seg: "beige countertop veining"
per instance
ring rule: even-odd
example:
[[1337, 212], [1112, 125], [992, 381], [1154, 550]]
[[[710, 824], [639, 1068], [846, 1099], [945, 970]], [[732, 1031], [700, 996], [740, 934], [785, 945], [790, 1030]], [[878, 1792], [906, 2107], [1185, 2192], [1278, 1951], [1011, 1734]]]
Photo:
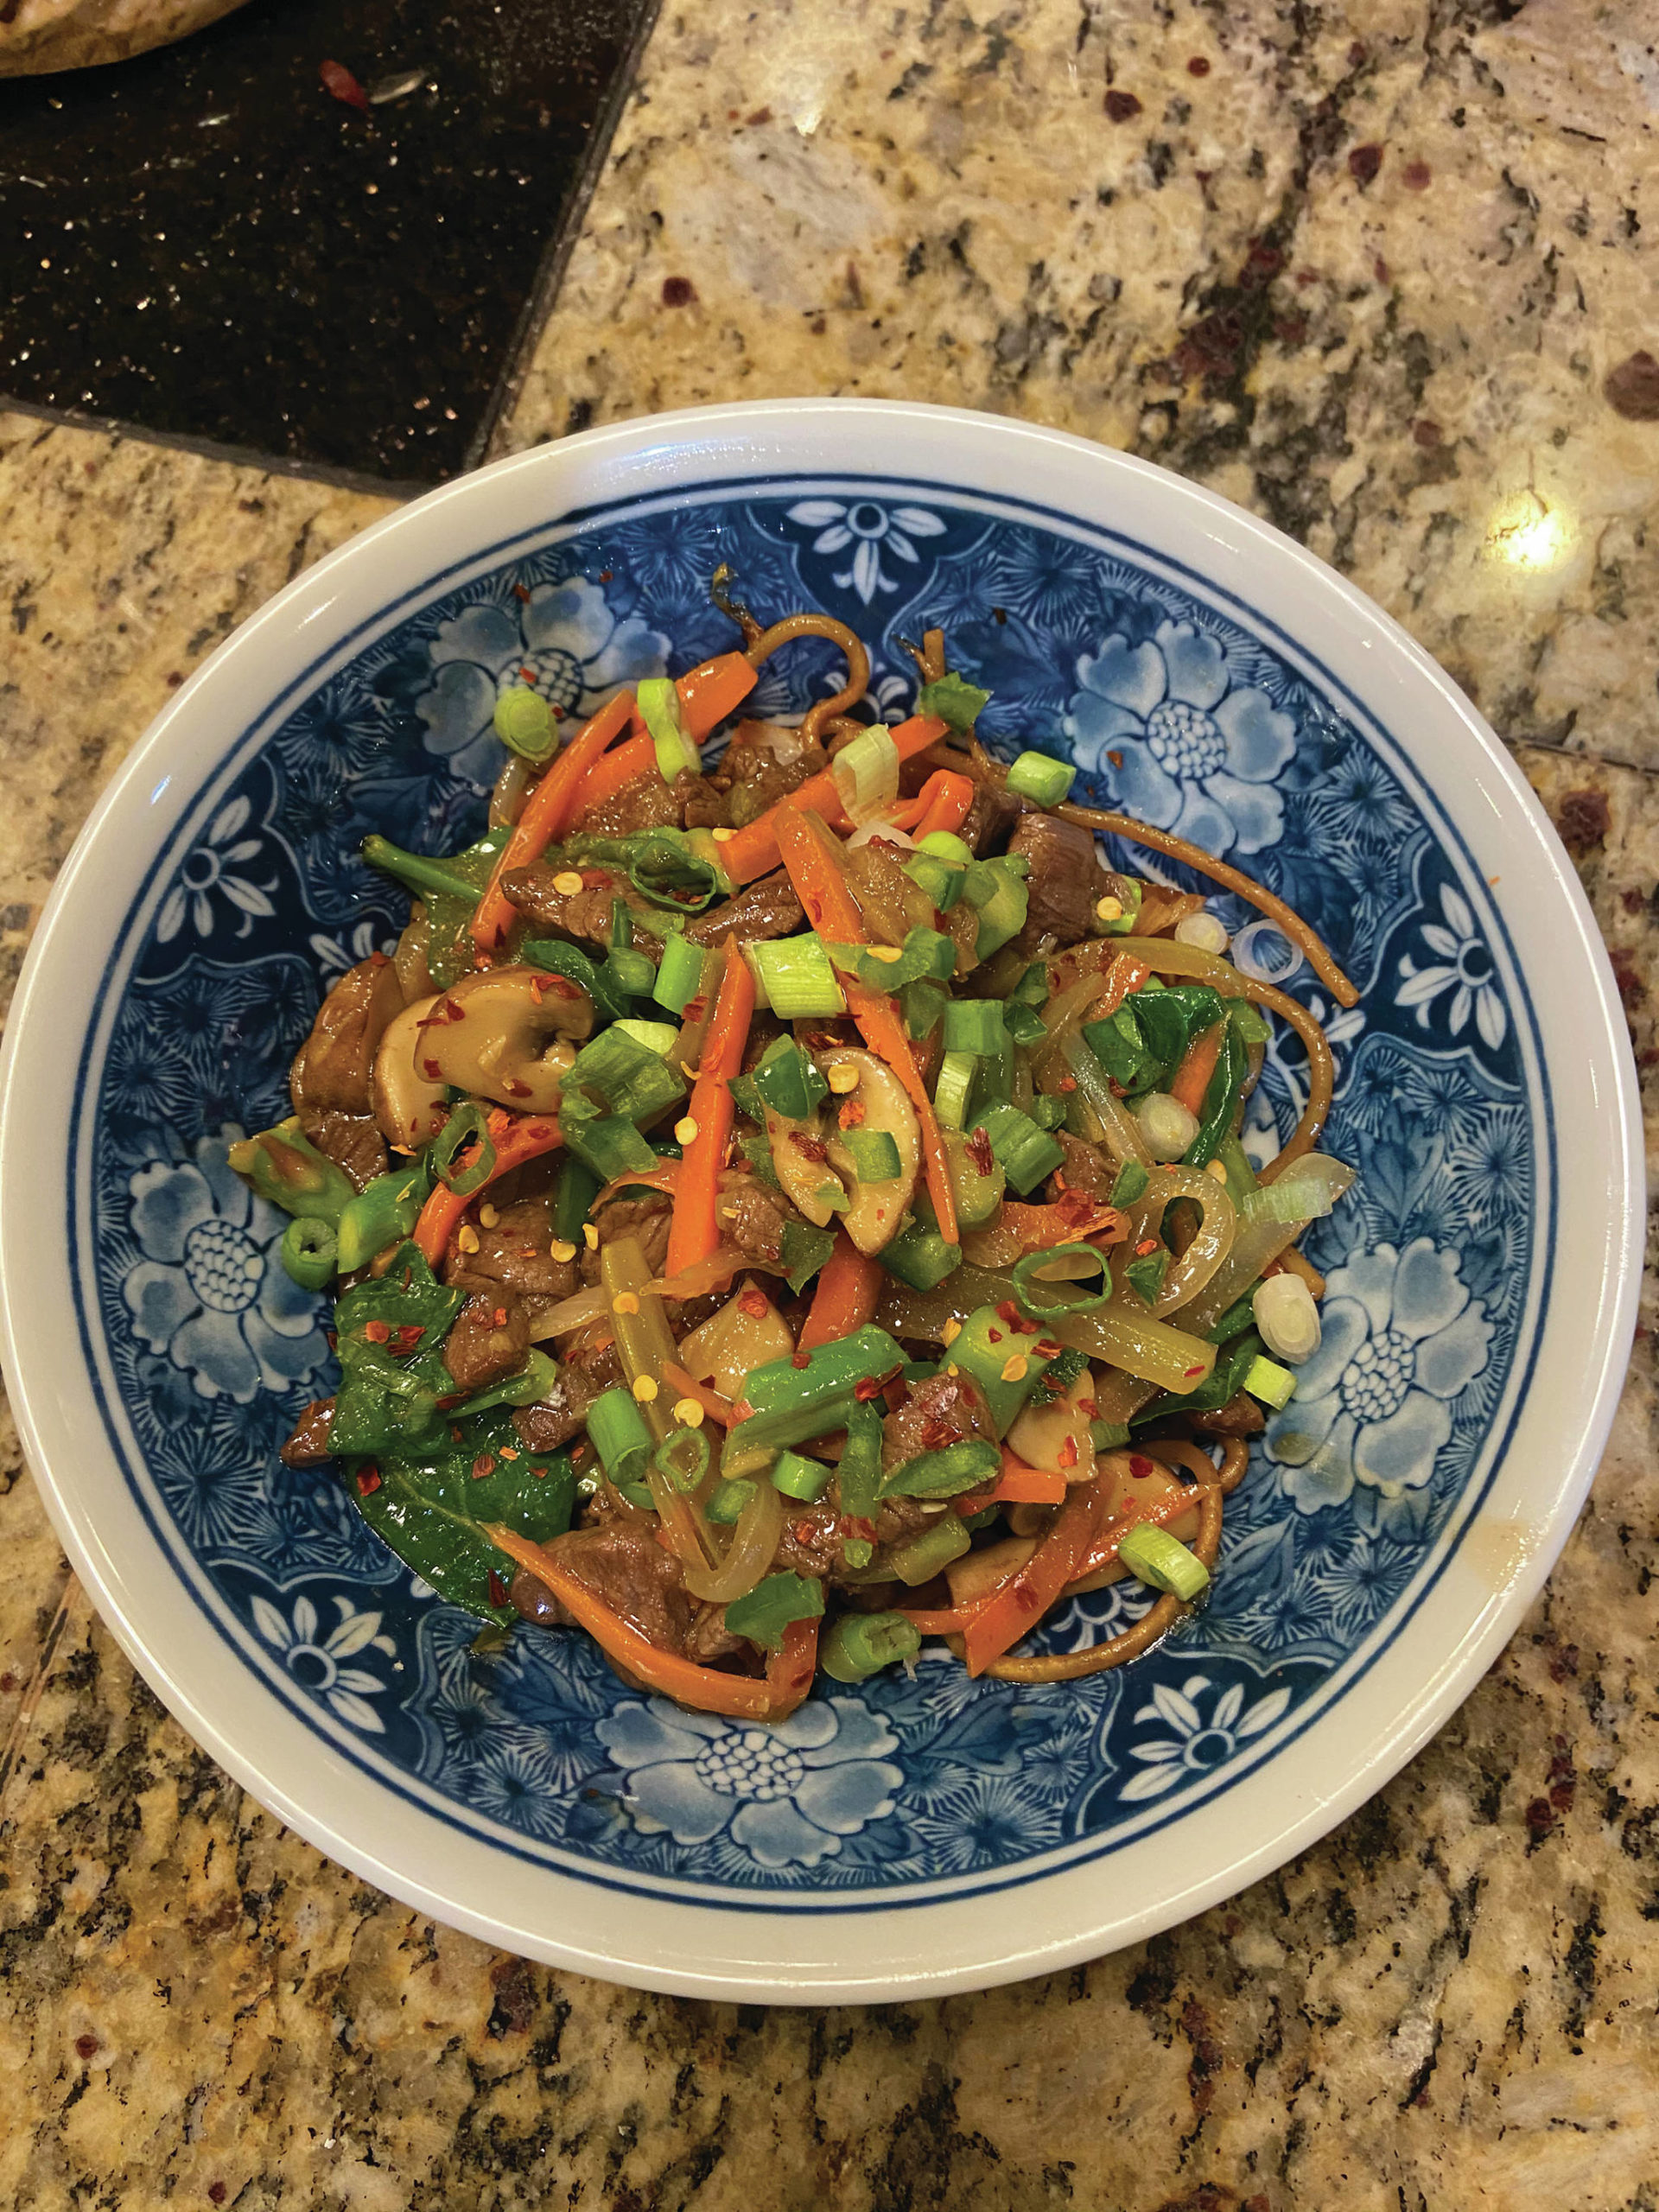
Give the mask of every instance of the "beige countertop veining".
[[[506, 1959], [379, 1896], [305, 1846], [228, 1782], [140, 1685], [67, 1570], [8, 1424], [0, 1445], [0, 2206], [311, 2208], [854, 2212], [1653, 2212], [1659, 2180], [1659, 1715], [1653, 1695], [1656, 1447], [1651, 1340], [1643, 1333], [1604, 1466], [1579, 1527], [1521, 1634], [1432, 1745], [1334, 1835], [1235, 1901], [1116, 1959], [982, 1997], [841, 2012], [747, 2009], [644, 1997]], [[659, 21], [555, 308], [532, 347], [501, 449], [665, 406], [798, 392], [895, 394], [1016, 414], [1125, 446], [1205, 481], [1292, 531], [1390, 608], [1481, 703], [1569, 838], [1624, 992], [1655, 1131], [1659, 611], [1659, 54], [1647, 10], [1579, 0], [1020, 5], [970, 13], [814, 0], [754, 11], [717, 0]], [[245, 613], [390, 502], [109, 434], [0, 415], [0, 959], [9, 988], [41, 900], [99, 789], [177, 683]]]

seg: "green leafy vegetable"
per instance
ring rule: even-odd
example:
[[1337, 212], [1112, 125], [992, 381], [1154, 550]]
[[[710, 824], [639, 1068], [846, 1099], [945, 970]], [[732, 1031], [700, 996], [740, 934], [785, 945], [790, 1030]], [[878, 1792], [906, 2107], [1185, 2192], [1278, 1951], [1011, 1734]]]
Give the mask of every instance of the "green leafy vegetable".
[[950, 671], [921, 687], [916, 703], [916, 713], [944, 721], [951, 728], [963, 734], [972, 734], [977, 717], [992, 698], [992, 693], [970, 683], [955, 671]]

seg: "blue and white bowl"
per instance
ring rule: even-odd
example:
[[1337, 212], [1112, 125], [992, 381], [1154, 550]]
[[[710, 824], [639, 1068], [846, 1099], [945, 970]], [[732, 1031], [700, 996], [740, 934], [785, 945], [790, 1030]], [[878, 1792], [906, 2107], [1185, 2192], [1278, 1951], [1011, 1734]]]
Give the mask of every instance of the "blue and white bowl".
[[[130, 1656], [191, 1732], [262, 1801], [322, 1848], [412, 1904], [514, 1950], [627, 1982], [699, 1995], [823, 2000], [969, 1989], [1093, 1955], [1170, 1924], [1281, 1863], [1376, 1789], [1454, 1707], [1519, 1621], [1580, 1506], [1611, 1416], [1633, 1317], [1638, 1207], [1634, 1079], [1610, 973], [1580, 887], [1526, 786], [1461, 694], [1370, 602], [1290, 541], [1208, 493], [1115, 452], [1007, 421], [902, 404], [816, 401], [709, 410], [602, 430], [522, 455], [419, 500], [303, 575], [219, 650], [162, 715], [96, 811], [51, 900], [10, 1027], [0, 1158], [9, 1365], [30, 1458], [69, 1554]], [[873, 704], [897, 719], [914, 686], [900, 639], [942, 625], [953, 663], [993, 691], [987, 739], [1070, 753], [1084, 796], [1175, 829], [1259, 876], [1322, 931], [1363, 995], [1335, 1011], [1281, 935], [1235, 900], [1219, 902], [1240, 958], [1327, 1020], [1338, 1074], [1327, 1148], [1358, 1165], [1357, 1191], [1307, 1241], [1329, 1280], [1323, 1344], [1231, 1504], [1212, 1603], [1154, 1653], [1121, 1671], [1050, 1688], [972, 1682], [942, 1649], [870, 1685], [824, 1688], [777, 1731], [691, 1714], [624, 1690], [582, 1637], [521, 1630], [498, 1655], [372, 1537], [331, 1475], [285, 1470], [276, 1447], [331, 1374], [323, 1313], [276, 1265], [280, 1219], [226, 1171], [227, 1143], [284, 1113], [288, 1064], [331, 979], [399, 929], [402, 902], [356, 855], [368, 830], [441, 851], [477, 831], [499, 756], [489, 722], [499, 685], [524, 677], [576, 713], [620, 682], [685, 667], [732, 641], [705, 588], [721, 560], [761, 615], [826, 607], [869, 640]], [[1268, 1149], [1300, 1111], [1304, 1065], [1274, 1045], [1246, 1141]], [[1122, 1625], [1142, 1602], [1120, 1587], [1071, 1604], [1046, 1633], [1067, 1649]], [[766, 671], [765, 707], [802, 709], [833, 671], [803, 651]]]

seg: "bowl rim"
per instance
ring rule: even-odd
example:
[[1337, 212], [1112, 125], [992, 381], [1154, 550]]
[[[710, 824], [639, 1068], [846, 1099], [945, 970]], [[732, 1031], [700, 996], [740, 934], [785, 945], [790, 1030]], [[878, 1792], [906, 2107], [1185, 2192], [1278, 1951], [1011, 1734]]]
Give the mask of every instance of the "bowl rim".
[[[1617, 1403], [1639, 1281], [1641, 1146], [1635, 1074], [1610, 964], [1581, 887], [1537, 801], [1494, 734], [1433, 660], [1355, 587], [1288, 537], [1199, 485], [1070, 434], [921, 403], [844, 399], [717, 405], [612, 425], [509, 457], [394, 511], [295, 580], [219, 645], [153, 722], [92, 810], [48, 899], [22, 971], [0, 1073], [0, 1335], [25, 1449], [66, 1551], [127, 1655], [191, 1733], [261, 1801], [321, 1848], [410, 1904], [504, 1947], [589, 1973], [677, 1993], [778, 2001], [863, 2001], [975, 1988], [1064, 1966], [1155, 1933], [1277, 1867], [1383, 1786], [1468, 1693], [1541, 1586], [1586, 1491]], [[1573, 1263], [1597, 1294], [1573, 1366], [1576, 1428], [1548, 1510], [1463, 1590], [1474, 1617], [1458, 1645], [1402, 1707], [1378, 1706], [1373, 1747], [1327, 1783], [1306, 1775], [1288, 1821], [1217, 1866], [1189, 1847], [1166, 1852], [1162, 1892], [1128, 1913], [1104, 1913], [1085, 1879], [1090, 1862], [1032, 1876], [1027, 1896], [1048, 1893], [1044, 1927], [1014, 1940], [946, 1931], [938, 1961], [884, 1923], [976, 1911], [975, 1897], [872, 1909], [860, 1923], [877, 1937], [855, 1961], [827, 1938], [780, 1940], [813, 1918], [785, 1903], [651, 1902], [609, 1891], [591, 1932], [550, 1936], [516, 1896], [510, 1910], [474, 1881], [459, 1898], [444, 1850], [377, 1847], [360, 1819], [334, 1817], [296, 1777], [321, 1764], [354, 1816], [358, 1777], [291, 1714], [259, 1714], [264, 1748], [238, 1739], [189, 1637], [168, 1637], [105, 1536], [114, 1518], [80, 1475], [82, 1431], [65, 1402], [80, 1367], [43, 1325], [53, 1300], [16, 1299], [47, 1206], [32, 1192], [54, 1085], [40, 1082], [82, 911], [97, 912], [113, 839], [150, 820], [153, 858], [214, 774], [210, 762], [170, 798], [172, 750], [223, 753], [251, 722], [234, 696], [261, 659], [289, 667], [284, 683], [255, 692], [268, 703], [331, 643], [404, 597], [378, 573], [408, 569], [418, 598], [438, 596], [443, 574], [502, 541], [490, 512], [535, 507], [545, 529], [590, 504], [569, 491], [595, 485], [602, 502], [772, 475], [923, 481], [928, 446], [953, 458], [943, 490], [983, 493], [986, 476], [1067, 478], [1071, 514], [1100, 530], [1112, 494], [1159, 514], [1158, 550], [1180, 563], [1199, 544], [1254, 588], [1237, 594], [1258, 621], [1262, 586], [1332, 617], [1374, 690], [1395, 690], [1438, 722], [1492, 835], [1519, 841], [1555, 896], [1591, 1077], [1590, 1126], [1602, 1144], [1599, 1208]], [[465, 517], [480, 524], [435, 572], [425, 552]], [[1535, 1389], [1517, 1389], [1512, 1432], [1488, 1483], [1510, 1466]], [[120, 929], [128, 901], [104, 890], [110, 936]], [[1233, 1787], [1229, 1803], [1282, 1763], [1277, 1757]], [[1356, 721], [1393, 728], [1355, 695]], [[1536, 1355], [1560, 1301], [1545, 1298]], [[575, 1878], [543, 1867], [537, 1879], [579, 1890]], [[872, 468], [853, 455], [886, 449], [892, 466]]]

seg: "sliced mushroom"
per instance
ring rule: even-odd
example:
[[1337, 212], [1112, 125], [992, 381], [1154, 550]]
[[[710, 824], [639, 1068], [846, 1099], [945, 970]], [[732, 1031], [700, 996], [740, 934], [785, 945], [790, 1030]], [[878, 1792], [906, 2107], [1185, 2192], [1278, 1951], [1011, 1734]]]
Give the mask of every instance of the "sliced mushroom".
[[413, 1002], [395, 1018], [383, 1036], [375, 1058], [372, 1088], [374, 1118], [387, 1142], [410, 1151], [417, 1151], [436, 1135], [447, 1116], [445, 1085], [423, 1074], [417, 1064], [422, 1025], [437, 1002], [435, 994]]
[[1063, 1473], [1069, 1484], [1091, 1480], [1096, 1473], [1096, 1454], [1090, 1434], [1096, 1386], [1090, 1370], [1085, 1366], [1062, 1397], [1025, 1406], [1007, 1433], [1008, 1448], [1029, 1467]]
[[575, 1058], [575, 1043], [590, 1035], [595, 1017], [588, 993], [565, 978], [526, 966], [512, 966], [466, 976], [438, 997], [421, 1025], [415, 1061], [420, 1076], [526, 1112], [556, 1112], [561, 1081]]
[[294, 1064], [289, 1081], [295, 1110], [316, 1109], [365, 1116], [370, 1111], [372, 1065], [380, 1039], [404, 1004], [397, 969], [385, 955], [377, 952], [349, 970], [330, 990]]
[[[831, 1086], [830, 1108], [853, 1103], [863, 1110], [858, 1126], [868, 1131], [883, 1131], [892, 1136], [898, 1150], [901, 1170], [896, 1177], [865, 1183], [854, 1179], [852, 1156], [836, 1131], [828, 1141], [829, 1163], [841, 1174], [852, 1197], [842, 1223], [858, 1250], [870, 1255], [880, 1251], [897, 1234], [913, 1200], [920, 1169], [920, 1133], [915, 1112], [896, 1075], [874, 1054], [856, 1047], [835, 1047], [816, 1056]], [[838, 1089], [849, 1071], [857, 1077], [850, 1090]]]
[[766, 1112], [766, 1126], [774, 1171], [786, 1196], [810, 1224], [823, 1229], [846, 1205], [846, 1191], [829, 1164], [828, 1148], [821, 1114], [794, 1120], [768, 1108]]
[[[1098, 1471], [1107, 1488], [1107, 1503], [1103, 1524], [1155, 1503], [1170, 1494], [1189, 1487], [1160, 1462], [1139, 1453], [1112, 1452], [1100, 1455]], [[1129, 1571], [1116, 1559], [1093, 1573], [1067, 1586], [1071, 1594], [1083, 1594], [1123, 1579]], [[1170, 1534], [1190, 1544], [1198, 1533], [1199, 1512], [1197, 1505], [1166, 1523]]]

